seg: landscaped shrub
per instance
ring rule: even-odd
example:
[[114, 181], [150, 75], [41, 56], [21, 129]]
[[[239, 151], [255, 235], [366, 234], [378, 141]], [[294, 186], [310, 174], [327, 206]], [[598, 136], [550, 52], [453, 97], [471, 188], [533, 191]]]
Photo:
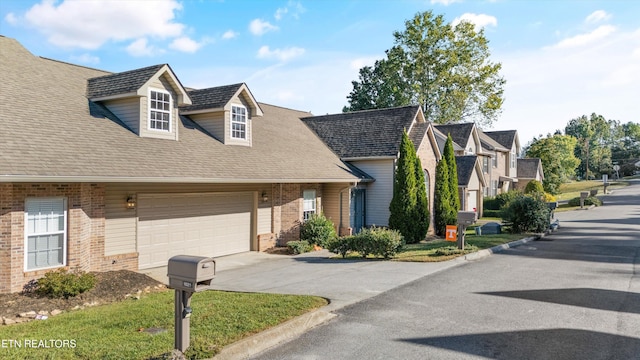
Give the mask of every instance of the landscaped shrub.
[[[594, 196], [590, 196], [586, 198], [585, 197], [584, 204], [586, 206], [592, 206], [590, 205], [600, 206], [602, 205], [602, 201], [596, 197]], [[568, 203], [569, 206], [580, 206], [580, 197], [576, 197], [569, 200]]]
[[491, 217], [496, 218], [501, 217], [502, 212], [500, 211], [502, 210], [489, 210], [485, 209], [483, 213], [483, 217]]
[[396, 230], [392, 230], [384, 228], [372, 227], [373, 228], [364, 229], [359, 233], [355, 235], [335, 239], [328, 242], [326, 248], [333, 253], [339, 254], [345, 257], [348, 252], [357, 252], [364, 258], [369, 255], [380, 256], [386, 259], [393, 257], [404, 244], [404, 237]]
[[526, 186], [524, 190], [525, 195], [526, 194], [537, 194], [544, 193], [544, 189], [542, 183], [536, 180], [531, 180]]
[[301, 231], [301, 240], [307, 241], [311, 245], [315, 244], [324, 247], [327, 241], [337, 237], [337, 234], [333, 222], [325, 217], [321, 212], [320, 214], [314, 214], [306, 221], [302, 224]]
[[287, 244], [288, 249], [289, 247], [290, 252], [294, 254], [295, 255], [305, 253], [310, 251], [313, 249], [313, 245], [308, 242], [309, 241], [289, 241]]
[[556, 202], [557, 200], [557, 198], [553, 195], [549, 193], [545, 192], [544, 195], [544, 201], [547, 202]]
[[82, 272], [70, 273], [65, 269], [61, 269], [56, 271], [52, 271], [45, 274], [43, 278], [39, 279], [37, 283], [37, 288], [36, 292], [40, 295], [42, 295], [54, 298], [63, 298], [67, 299], [89, 290], [95, 286], [96, 280], [95, 276], [93, 274]]
[[485, 197], [483, 200], [483, 211], [487, 217], [486, 212], [492, 210], [500, 210], [500, 206], [499, 203], [495, 197]]
[[351, 251], [354, 236], [347, 236], [345, 237], [338, 237], [331, 239], [325, 243], [325, 248], [329, 251], [340, 255], [344, 258], [349, 251]]
[[503, 222], [509, 227], [511, 233], [540, 232], [544, 232], [549, 228], [550, 222], [550, 211], [545, 202], [538, 198], [520, 195], [510, 202], [509, 206], [504, 209], [502, 213]]
[[434, 255], [439, 256], [447, 256], [452, 255], [463, 254], [476, 251], [479, 250], [477, 246], [465, 244], [465, 248], [464, 250], [460, 249], [456, 246], [450, 246], [439, 248], [435, 250]]
[[508, 206], [514, 200], [521, 195], [521, 192], [520, 192], [516, 190], [512, 190], [507, 192], [499, 194], [495, 197], [498, 207], [498, 209], [502, 209]]

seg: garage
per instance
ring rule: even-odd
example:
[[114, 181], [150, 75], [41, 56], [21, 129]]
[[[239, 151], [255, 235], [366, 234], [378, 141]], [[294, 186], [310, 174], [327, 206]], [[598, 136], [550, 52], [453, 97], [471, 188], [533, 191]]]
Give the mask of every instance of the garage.
[[235, 192], [229, 193], [181, 194], [138, 194], [138, 203], [137, 250], [139, 254], [139, 269], [145, 269], [166, 265], [169, 258], [175, 255], [183, 254], [215, 257], [249, 251], [251, 247], [251, 222], [254, 196], [252, 192]]

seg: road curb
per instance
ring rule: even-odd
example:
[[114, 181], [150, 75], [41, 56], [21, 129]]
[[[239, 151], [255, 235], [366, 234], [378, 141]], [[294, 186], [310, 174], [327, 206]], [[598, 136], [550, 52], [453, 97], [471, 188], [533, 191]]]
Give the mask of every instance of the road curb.
[[488, 249], [484, 249], [477, 252], [466, 255], [464, 257], [465, 260], [476, 260], [492, 255], [492, 254], [506, 250], [510, 248], [516, 247], [538, 239], [545, 236], [545, 234], [541, 234], [514, 241], [509, 243], [496, 246]]
[[319, 309], [292, 319], [266, 330], [233, 343], [224, 347], [213, 359], [217, 360], [236, 359], [246, 359], [272, 347], [301, 335], [312, 328], [330, 320], [338, 315]]

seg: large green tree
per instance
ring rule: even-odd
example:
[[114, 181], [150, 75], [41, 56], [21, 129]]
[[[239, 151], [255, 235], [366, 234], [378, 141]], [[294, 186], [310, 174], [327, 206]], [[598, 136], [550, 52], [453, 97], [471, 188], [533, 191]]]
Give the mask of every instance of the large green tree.
[[566, 135], [554, 134], [553, 136], [549, 135], [545, 138], [534, 138], [532, 143], [528, 147], [525, 157], [540, 158], [542, 163], [545, 177], [543, 181], [544, 190], [552, 194], [557, 194], [561, 184], [566, 182], [575, 175], [575, 171], [580, 162], [580, 160], [574, 156], [574, 151], [577, 141], [575, 137]]
[[440, 236], [444, 236], [446, 231], [446, 225], [453, 225], [457, 220], [456, 211], [451, 203], [451, 196], [449, 180], [449, 172], [447, 159], [443, 157], [438, 163], [436, 167], [436, 178], [434, 190], [434, 226], [436, 235]]
[[[450, 202], [453, 208], [456, 212], [461, 209], [458, 188], [458, 184], [457, 167], [453, 145], [453, 141], [449, 133], [448, 135], [443, 152], [443, 158], [446, 159], [449, 174], [448, 179], [450, 195]], [[449, 225], [453, 225], [457, 224], [457, 216], [456, 221]]]
[[400, 147], [400, 154], [397, 164], [394, 184], [393, 195], [389, 208], [390, 212], [389, 223], [389, 227], [398, 231], [404, 236], [406, 243], [415, 243], [424, 239], [429, 225], [429, 219], [428, 206], [425, 208], [426, 198], [426, 194], [421, 164], [419, 159], [416, 154], [415, 148], [405, 131], [403, 134]]
[[596, 177], [604, 173], [610, 173], [612, 169], [611, 148], [613, 139], [611, 135], [613, 123], [606, 120], [603, 116], [592, 113], [589, 118], [585, 115], [571, 120], [565, 128], [565, 134], [577, 138], [577, 143], [574, 152], [575, 156], [581, 161], [577, 173], [585, 179]]
[[386, 58], [376, 62], [374, 66], [360, 69], [359, 80], [352, 82], [353, 89], [347, 97], [349, 104], [343, 111], [350, 111], [416, 104], [421, 105], [427, 119], [436, 123], [467, 121], [474, 121], [480, 125], [491, 125], [499, 116], [504, 99], [503, 95], [504, 79], [500, 74], [501, 64], [491, 62], [488, 43], [483, 30], [476, 32], [473, 24], [464, 21], [454, 25], [447, 23], [442, 15], [435, 15], [430, 11], [416, 14], [414, 18], [405, 22], [405, 30], [393, 32], [394, 46], [386, 52]]

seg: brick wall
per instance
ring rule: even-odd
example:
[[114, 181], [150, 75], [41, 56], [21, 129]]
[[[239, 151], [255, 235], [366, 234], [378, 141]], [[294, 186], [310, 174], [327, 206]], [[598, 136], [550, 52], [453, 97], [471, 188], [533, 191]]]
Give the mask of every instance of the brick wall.
[[285, 246], [289, 241], [300, 240], [300, 228], [303, 218], [303, 191], [312, 189], [316, 190], [316, 208], [318, 212], [322, 210], [322, 186], [319, 184], [275, 184], [272, 186], [273, 200], [272, 223], [278, 246]]

